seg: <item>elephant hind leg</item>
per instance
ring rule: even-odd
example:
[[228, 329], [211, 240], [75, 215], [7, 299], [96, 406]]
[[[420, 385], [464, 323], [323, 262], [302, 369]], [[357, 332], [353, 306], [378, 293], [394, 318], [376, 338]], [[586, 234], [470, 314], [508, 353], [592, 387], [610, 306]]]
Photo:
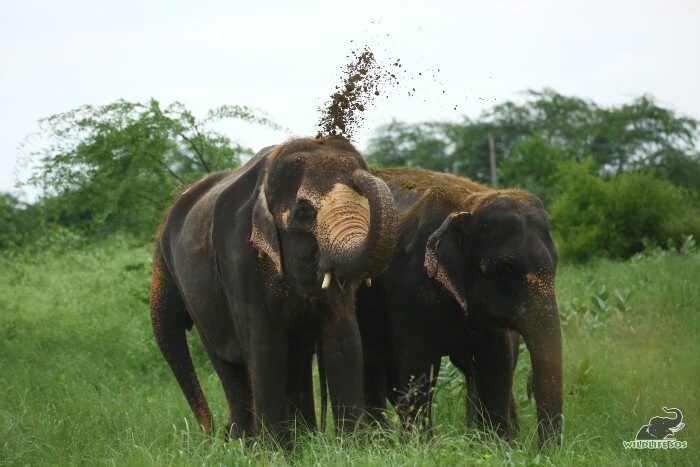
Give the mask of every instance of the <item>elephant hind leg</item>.
[[185, 304], [164, 262], [159, 247], [154, 254], [150, 298], [151, 318], [154, 335], [160, 350], [175, 376], [201, 428], [207, 433], [212, 433], [212, 416], [196, 374], [186, 339], [186, 330], [192, 326], [192, 322], [187, 312]]
[[220, 379], [229, 407], [229, 422], [226, 428], [228, 437], [234, 439], [253, 434], [253, 404], [249, 377], [247, 368], [245, 364], [228, 362], [220, 359], [207, 349], [209, 355], [213, 365]]

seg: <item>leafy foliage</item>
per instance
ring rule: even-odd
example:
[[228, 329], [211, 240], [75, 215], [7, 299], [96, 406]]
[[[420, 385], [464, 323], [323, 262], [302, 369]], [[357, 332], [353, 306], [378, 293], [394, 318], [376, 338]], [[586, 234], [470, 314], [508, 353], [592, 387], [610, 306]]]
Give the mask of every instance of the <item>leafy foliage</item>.
[[490, 181], [489, 135], [493, 137], [501, 186], [524, 188], [538, 195], [550, 209], [564, 257], [584, 259], [600, 255], [627, 256], [643, 249], [642, 238], [664, 245], [668, 237], [679, 239], [682, 234], [700, 235], [700, 155], [697, 150], [700, 137], [698, 120], [678, 115], [672, 110], [661, 107], [648, 95], [619, 106], [602, 107], [589, 100], [561, 95], [550, 89], [539, 91], [528, 91], [523, 102], [509, 101], [494, 107], [475, 120], [466, 119], [460, 123], [436, 122], [409, 124], [395, 121], [379, 129], [369, 144], [367, 155], [373, 164], [415, 166], [463, 175], [484, 182]]
[[[414, 124], [395, 122], [379, 128], [369, 144], [367, 154], [375, 164], [417, 166], [461, 174], [486, 182], [490, 179], [488, 133], [492, 134], [495, 142], [496, 156], [504, 176], [512, 182], [528, 182], [513, 176], [515, 168], [501, 165], [513, 158], [522, 158], [527, 150], [542, 149], [545, 144], [547, 153], [556, 152], [567, 160], [582, 161], [587, 158], [591, 159], [599, 173], [607, 174], [649, 167], [680, 185], [700, 189], [700, 163], [698, 151], [699, 126], [697, 121], [691, 118], [679, 116], [672, 110], [661, 107], [649, 96], [642, 96], [629, 103], [614, 107], [604, 108], [589, 100], [561, 95], [550, 89], [539, 91], [528, 91], [524, 103], [509, 101], [494, 107], [475, 120], [466, 119], [460, 123], [435, 122]], [[528, 148], [524, 140], [532, 140], [537, 146]]]
[[570, 258], [582, 260], [601, 253], [614, 257], [626, 257], [642, 250], [644, 237], [662, 244], [673, 232], [674, 223], [685, 213], [683, 191], [667, 180], [656, 177], [648, 171], [641, 171], [617, 174], [608, 180], [593, 175], [590, 163], [569, 163], [560, 167], [558, 184], [563, 187], [560, 195], [553, 202], [550, 210], [553, 220], [552, 230], [559, 241], [559, 248], [562, 254]]
[[557, 190], [558, 173], [560, 164], [567, 160], [566, 151], [548, 143], [540, 133], [535, 133], [532, 137], [520, 140], [514, 147], [511, 156], [500, 165], [502, 185], [507, 186], [516, 186], [538, 194], [546, 204], [551, 201]]
[[139, 235], [152, 233], [169, 200], [180, 187], [197, 180], [207, 173], [237, 166], [243, 157], [252, 154], [251, 150], [234, 143], [227, 137], [209, 128], [213, 122], [227, 118], [235, 118], [273, 127], [277, 126], [264, 116], [260, 117], [250, 108], [230, 105], [210, 110], [205, 118], [197, 119], [183, 104], [176, 102], [163, 108], [155, 99], [143, 104], [120, 100], [110, 104], [96, 107], [88, 105], [43, 119], [38, 137], [43, 144], [29, 155], [35, 163], [33, 174], [26, 183], [41, 188], [45, 194], [42, 203], [52, 221], [90, 232], [119, 230]]
[[0, 193], [0, 250], [17, 246], [22, 244], [26, 241], [28, 236], [40, 229], [43, 223], [41, 210], [35, 205], [25, 203], [15, 196], [8, 193]]

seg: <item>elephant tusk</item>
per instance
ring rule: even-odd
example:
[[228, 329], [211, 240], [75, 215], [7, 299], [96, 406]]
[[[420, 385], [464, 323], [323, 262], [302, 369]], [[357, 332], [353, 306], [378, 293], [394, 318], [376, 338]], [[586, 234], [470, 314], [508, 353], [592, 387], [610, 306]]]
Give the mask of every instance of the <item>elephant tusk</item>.
[[328, 289], [329, 285], [330, 287], [331, 279], [331, 272], [327, 271], [324, 275], [323, 281], [321, 287], [323, 290]]
[[372, 279], [370, 278], [366, 278], [365, 280], [365, 284], [368, 288], [371, 287], [372, 287]]

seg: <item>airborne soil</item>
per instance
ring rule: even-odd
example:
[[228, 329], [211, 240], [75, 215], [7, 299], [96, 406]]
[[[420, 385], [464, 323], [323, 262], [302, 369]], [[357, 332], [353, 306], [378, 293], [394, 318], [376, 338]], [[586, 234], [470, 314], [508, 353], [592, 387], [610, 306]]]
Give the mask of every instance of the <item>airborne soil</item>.
[[386, 65], [379, 62], [372, 51], [366, 46], [358, 50], [353, 50], [348, 57], [352, 60], [344, 67], [342, 80], [342, 84], [335, 87], [335, 91], [331, 96], [325, 107], [319, 108], [321, 115], [318, 125], [318, 137], [332, 135], [343, 136], [351, 140], [364, 121], [364, 111], [374, 102], [377, 97], [398, 85], [399, 81], [397, 74], [393, 70], [403, 67], [398, 60]]

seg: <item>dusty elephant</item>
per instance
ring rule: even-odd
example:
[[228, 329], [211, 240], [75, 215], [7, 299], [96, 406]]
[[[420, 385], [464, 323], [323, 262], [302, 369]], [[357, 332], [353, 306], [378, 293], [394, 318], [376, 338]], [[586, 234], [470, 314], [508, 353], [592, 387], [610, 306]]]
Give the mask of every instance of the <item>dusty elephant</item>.
[[277, 146], [265, 148], [241, 168], [213, 174], [188, 188], [171, 206], [163, 222], [153, 260], [153, 275], [150, 300], [153, 329], [158, 346], [170, 366], [198, 422], [205, 431], [212, 431], [212, 417], [195, 372], [184, 333], [194, 324], [222, 384], [230, 408], [229, 433], [233, 436], [258, 433], [263, 426], [285, 444], [289, 437], [289, 421], [300, 420], [310, 427], [315, 427], [311, 364], [315, 344], [320, 340], [324, 349], [329, 389], [337, 428], [352, 429], [363, 413], [361, 342], [355, 316], [354, 292], [361, 280], [380, 273], [387, 265], [395, 245], [396, 209], [387, 185], [369, 173], [360, 153], [344, 138], [295, 139]]
[[548, 228], [548, 217], [541, 202], [535, 196], [520, 190], [493, 190], [464, 178], [420, 169], [375, 169], [374, 174], [386, 182], [394, 195], [400, 218], [396, 253], [386, 272], [374, 279], [372, 288], [361, 288], [358, 293], [358, 316], [364, 348], [365, 366], [365, 390], [368, 408], [375, 418], [381, 416], [388, 397], [406, 425], [431, 425], [431, 397], [442, 356], [447, 355], [466, 375], [469, 387], [468, 408], [481, 425], [491, 425], [505, 438], [512, 437], [517, 427], [512, 385], [520, 335], [524, 337], [532, 360], [540, 444], [551, 437], [558, 443], [562, 418], [562, 382], [561, 337], [554, 285], [558, 256]]

